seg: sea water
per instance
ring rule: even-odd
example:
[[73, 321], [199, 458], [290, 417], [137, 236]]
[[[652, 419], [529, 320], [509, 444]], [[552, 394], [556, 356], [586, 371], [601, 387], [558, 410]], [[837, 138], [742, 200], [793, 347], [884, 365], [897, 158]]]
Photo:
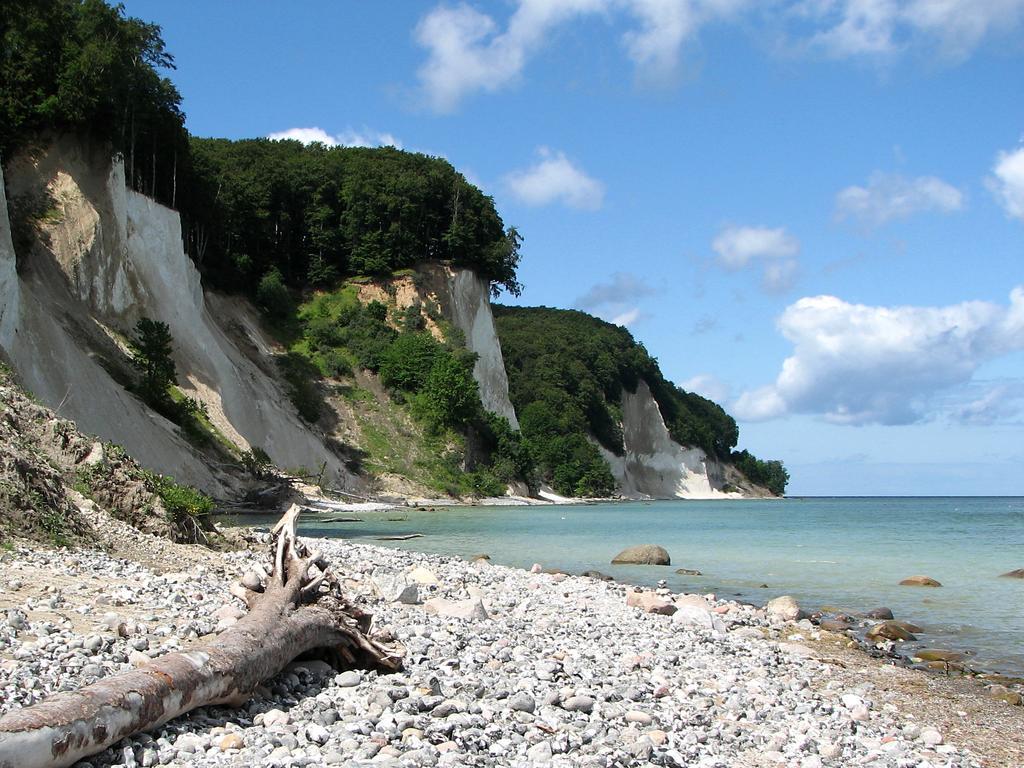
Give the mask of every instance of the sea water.
[[[843, 498], [791, 498], [779, 500], [621, 502], [566, 506], [438, 507], [433, 511], [410, 509], [352, 514], [362, 522], [321, 522], [339, 514], [302, 517], [299, 530], [304, 535], [348, 538], [402, 549], [465, 557], [486, 553], [493, 563], [528, 568], [534, 563], [575, 573], [594, 568], [625, 582], [652, 585], [663, 578], [674, 591], [701, 592], [761, 604], [778, 595], [793, 595], [806, 611], [832, 606], [852, 613], [888, 606], [898, 619], [909, 620], [926, 630], [909, 648], [939, 648], [969, 652], [973, 667], [1024, 677], [1024, 580], [999, 577], [1003, 573], [1024, 567], [1024, 498]], [[646, 543], [662, 545], [671, 555], [671, 567], [611, 565], [610, 561], [623, 547]], [[898, 582], [912, 575], [927, 575], [943, 583], [941, 588], [903, 587]], [[380, 537], [422, 533], [423, 537], [405, 541], [380, 541]], [[676, 575], [679, 567], [700, 570], [701, 576]]]

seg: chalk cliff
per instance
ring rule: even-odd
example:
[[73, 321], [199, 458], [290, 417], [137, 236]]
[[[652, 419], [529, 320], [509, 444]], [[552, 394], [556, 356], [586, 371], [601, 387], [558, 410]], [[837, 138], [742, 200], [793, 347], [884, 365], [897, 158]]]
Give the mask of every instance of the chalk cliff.
[[429, 309], [434, 306], [446, 320], [463, 334], [467, 348], [478, 356], [473, 371], [483, 406], [490, 412], [506, 417], [514, 429], [519, 429], [518, 419], [509, 395], [509, 382], [490, 304], [489, 283], [470, 270], [453, 268], [438, 263], [422, 263], [413, 275], [406, 275], [363, 286], [359, 298], [365, 302], [376, 300], [387, 304], [392, 303], [400, 311], [416, 304], [420, 306], [427, 329], [440, 340], [443, 335]]
[[729, 495], [722, 491], [725, 481], [725, 472], [722, 464], [699, 448], [682, 446], [672, 440], [659, 408], [646, 382], [640, 380], [636, 392], [622, 391], [622, 401], [624, 456], [617, 456], [601, 446], [601, 451], [609, 465], [623, 495], [636, 498], [723, 498]]
[[[4, 235], [0, 239], [0, 297], [4, 307], [0, 325], [0, 344], [22, 382], [41, 400], [77, 422], [82, 429], [123, 445], [145, 465], [210, 491], [221, 491], [231, 483], [177, 434], [177, 429], [125, 390], [125, 374], [116, 361], [124, 359], [124, 338], [140, 316], [167, 322], [175, 341], [175, 359], [182, 391], [207, 405], [211, 420], [238, 448], [261, 447], [280, 466], [325, 467], [325, 477], [337, 486], [352, 486], [355, 480], [326, 439], [299, 419], [282, 387], [253, 354], [271, 346], [236, 304], [206, 296], [195, 266], [183, 251], [179, 214], [126, 187], [122, 163], [108, 160], [104, 151], [64, 137], [36, 156], [18, 158], [8, 166], [6, 185], [16, 210], [34, 210], [39, 235], [19, 260], [16, 274], [5, 205]], [[244, 349], [235, 341], [239, 332], [250, 338]]]
[[467, 348], [478, 355], [473, 372], [478, 385], [482, 403], [487, 410], [507, 418], [513, 428], [519, 429], [515, 411], [510, 400], [508, 380], [500, 345], [490, 307], [489, 284], [473, 272], [465, 269], [454, 270], [437, 267], [427, 267], [438, 274], [433, 283], [439, 287], [437, 298], [442, 309], [454, 325], [464, 333]]

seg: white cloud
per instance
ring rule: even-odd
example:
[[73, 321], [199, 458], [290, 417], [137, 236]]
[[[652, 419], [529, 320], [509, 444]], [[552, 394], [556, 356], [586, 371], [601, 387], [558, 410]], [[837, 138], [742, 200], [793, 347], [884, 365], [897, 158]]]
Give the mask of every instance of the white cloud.
[[648, 316], [637, 304], [638, 300], [656, 294], [657, 290], [635, 275], [628, 273], [618, 272], [611, 275], [606, 282], [597, 283], [576, 299], [574, 303], [575, 308], [590, 312], [614, 324], [627, 327]]
[[800, 241], [781, 227], [777, 228], [738, 226], [730, 226], [723, 229], [712, 242], [712, 249], [716, 252], [718, 263], [727, 270], [738, 271], [748, 267], [759, 261], [762, 268], [762, 284], [766, 290], [774, 292], [784, 291], [791, 287], [795, 279], [798, 267], [797, 256], [800, 250]]
[[850, 304], [830, 295], [804, 298], [786, 308], [777, 325], [782, 333], [794, 346], [793, 354], [786, 359], [774, 384], [742, 394], [733, 406], [738, 419], [765, 420], [793, 413], [815, 414], [839, 424], [907, 424], [926, 418], [937, 395], [970, 382], [979, 365], [1024, 348], [1024, 286], [1013, 289], [1007, 306], [977, 300], [944, 307], [884, 307]]
[[954, 419], [965, 424], [978, 425], [1006, 424], [1016, 420], [1024, 410], [1024, 381], [1017, 380], [983, 385], [978, 392], [974, 392], [967, 401], [954, 407], [951, 412]]
[[746, 0], [628, 0], [623, 3], [640, 23], [640, 29], [626, 31], [623, 35], [623, 42], [630, 58], [637, 66], [642, 77], [649, 80], [666, 81], [677, 71], [680, 53], [684, 44], [694, 38], [701, 27], [710, 21], [731, 16], [746, 4]]
[[905, 23], [915, 29], [940, 39], [944, 53], [957, 57], [967, 56], [986, 37], [993, 33], [1005, 33], [1017, 26], [1024, 17], [1024, 0], [912, 0], [904, 6], [902, 13]]
[[710, 23], [756, 16], [755, 23], [763, 26], [794, 27], [797, 47], [821, 52], [835, 58], [892, 58], [912, 47], [923, 48], [954, 60], [967, 57], [987, 38], [1016, 32], [1024, 15], [1024, 0], [780, 0], [758, 3], [747, 0], [514, 0], [514, 10], [504, 24], [466, 3], [437, 5], [421, 19], [413, 36], [428, 53], [417, 75], [429, 106], [437, 112], [452, 112], [465, 97], [478, 92], [493, 93], [512, 85], [521, 76], [530, 59], [541, 50], [558, 27], [590, 17], [601, 17], [614, 25], [624, 25], [621, 41], [642, 80], [667, 81], [677, 71], [682, 50]]
[[628, 327], [634, 324], [641, 316], [641, 311], [637, 306], [622, 313], [617, 315], [610, 320], [612, 324], [624, 327]]
[[992, 176], [989, 180], [989, 185], [994, 194], [1009, 216], [1024, 221], [1024, 146], [1012, 152], [1001, 152], [998, 156], [992, 171]]
[[452, 112], [464, 97], [476, 92], [495, 92], [515, 82], [532, 56], [543, 46], [554, 29], [575, 19], [599, 15], [609, 19], [622, 14], [639, 24], [638, 28], [627, 29], [621, 37], [627, 53], [643, 75], [661, 79], [674, 72], [682, 45], [696, 34], [701, 25], [731, 13], [747, 0], [517, 0], [515, 8], [504, 29], [490, 16], [464, 3], [456, 6], [441, 5], [428, 12], [415, 29], [415, 39], [429, 54], [418, 75], [430, 107], [439, 112]]
[[927, 45], [948, 58], [958, 59], [966, 57], [989, 35], [1004, 34], [1018, 26], [1024, 13], [1024, 0], [806, 0], [790, 5], [790, 13], [824, 25], [810, 39], [811, 45], [836, 58], [895, 55], [913, 45]]
[[338, 134], [333, 135], [318, 127], [294, 128], [269, 134], [267, 138], [274, 140], [296, 140], [306, 144], [318, 142], [330, 147], [339, 146], [362, 147], [391, 146], [401, 149], [403, 145], [401, 141], [389, 133], [372, 131], [365, 129], [360, 131], [348, 129]]
[[714, 375], [707, 373], [700, 373], [680, 383], [681, 387], [685, 390], [696, 393], [713, 401], [720, 403], [725, 402], [729, 397], [729, 387]]
[[504, 181], [511, 194], [522, 203], [533, 206], [538, 206], [558, 202], [575, 209], [598, 210], [603, 203], [605, 187], [601, 182], [589, 176], [569, 160], [563, 152], [554, 151], [542, 146], [538, 151], [539, 161], [529, 168], [507, 174]]
[[[892, 0], [845, 0], [838, 11], [838, 19], [833, 26], [817, 33], [811, 38], [812, 45], [822, 48], [832, 55], [840, 57], [870, 54], [888, 54], [894, 51], [893, 33], [896, 19], [897, 3]], [[835, 14], [838, 2], [825, 2], [816, 4], [830, 15]]]
[[789, 257], [796, 255], [799, 251], [799, 241], [786, 232], [784, 228], [746, 227], [731, 226], [724, 229], [715, 239], [712, 244], [712, 249], [718, 254], [720, 263], [728, 269], [737, 270], [746, 267], [753, 259]]
[[920, 212], [932, 211], [950, 213], [961, 210], [964, 205], [964, 195], [959, 189], [938, 178], [931, 176], [908, 178], [899, 175], [876, 172], [870, 176], [867, 186], [849, 186], [839, 192], [836, 201], [836, 212], [838, 219], [853, 218], [879, 225], [894, 219], [906, 218]]
[[597, 283], [576, 299], [574, 306], [580, 309], [591, 310], [607, 305], [619, 305], [652, 295], [657, 291], [634, 274], [622, 272], [613, 273], [607, 282]]

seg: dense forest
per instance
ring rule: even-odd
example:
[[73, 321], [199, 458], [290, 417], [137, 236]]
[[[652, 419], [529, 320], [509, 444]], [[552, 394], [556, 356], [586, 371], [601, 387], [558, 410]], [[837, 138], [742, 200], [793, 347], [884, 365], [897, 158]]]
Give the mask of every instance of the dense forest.
[[189, 252], [214, 284], [254, 289], [269, 270], [278, 269], [287, 284], [294, 287], [329, 287], [345, 276], [389, 274], [423, 261], [439, 261], [470, 268], [493, 283], [517, 295], [521, 289], [516, 279], [520, 239], [514, 227], [506, 229], [491, 200], [445, 160], [390, 148], [354, 148], [261, 139], [237, 141], [192, 138], [188, 193], [181, 201]]
[[761, 461], [746, 451], [734, 452], [739, 436], [736, 422], [719, 405], [699, 395], [682, 390], [664, 378], [655, 359], [625, 329], [579, 311], [544, 308], [494, 306], [494, 313], [510, 383], [510, 396], [519, 416], [524, 441], [542, 477], [560, 492], [575, 495], [607, 495], [615, 484], [596, 447], [587, 438], [592, 436], [617, 456], [623, 453], [620, 404], [623, 389], [634, 392], [641, 378], [648, 384], [674, 440], [680, 444], [699, 446], [708, 454], [737, 464], [751, 481], [765, 486], [777, 494], [782, 495], [789, 477], [780, 461]]

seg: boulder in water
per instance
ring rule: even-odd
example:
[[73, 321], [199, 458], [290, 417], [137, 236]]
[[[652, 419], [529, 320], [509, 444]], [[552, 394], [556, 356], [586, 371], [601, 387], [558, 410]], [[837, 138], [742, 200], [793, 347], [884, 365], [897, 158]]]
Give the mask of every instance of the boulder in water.
[[913, 652], [913, 657], [922, 661], [957, 662], [962, 662], [965, 658], [965, 654], [956, 651], [933, 649], [920, 649]]
[[862, 614], [864, 618], [876, 620], [893, 620], [894, 618], [893, 612], [888, 607], [880, 607]]
[[933, 587], [940, 587], [943, 585], [940, 582], [930, 577], [921, 575], [917, 575], [906, 578], [898, 583], [902, 586]]
[[680, 568], [676, 569], [675, 573], [679, 575], [696, 576], [701, 576], [703, 575], [701, 571], [694, 569]]
[[1005, 578], [1024, 579], [1024, 568], [1020, 568], [1003, 574], [1001, 574], [1001, 578]]
[[612, 564], [671, 565], [670, 554], [661, 546], [650, 544], [629, 547], [623, 550], [611, 560]]
[[822, 630], [838, 633], [844, 633], [849, 629], [849, 625], [847, 622], [837, 619], [821, 619], [818, 625]]
[[869, 640], [875, 641], [880, 639], [906, 641], [912, 641], [917, 639], [915, 635], [906, 629], [899, 622], [889, 621], [884, 621], [869, 628], [866, 635]]

